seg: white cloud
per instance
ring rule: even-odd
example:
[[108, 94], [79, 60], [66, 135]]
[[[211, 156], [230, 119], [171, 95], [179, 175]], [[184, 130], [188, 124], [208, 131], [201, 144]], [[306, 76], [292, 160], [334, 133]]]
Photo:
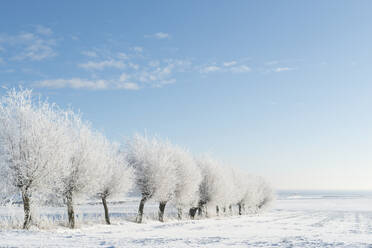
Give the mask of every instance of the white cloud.
[[128, 55], [122, 52], [121, 52], [117, 54], [117, 57], [120, 59], [124, 60], [129, 58]]
[[120, 76], [119, 81], [122, 82], [127, 81], [130, 77], [128, 74], [124, 73], [123, 72]]
[[208, 66], [204, 67], [199, 71], [202, 73], [206, 73], [215, 72], [220, 70], [220, 67], [212, 65], [213, 66]]
[[27, 32], [22, 32], [16, 35], [8, 35], [4, 34], [0, 36], [0, 42], [4, 47], [11, 48], [5, 50], [9, 53], [6, 55], [9, 56], [11, 60], [27, 60], [38, 61], [53, 57], [57, 55], [56, 51], [54, 49], [56, 42], [53, 38], [49, 37], [42, 37], [46, 34], [51, 35], [52, 31], [47, 28], [41, 26], [37, 26], [35, 33]]
[[138, 53], [142, 53], [144, 49], [142, 48], [144, 47], [136, 46], [131, 48], [133, 49], [132, 50]]
[[119, 82], [111, 80], [102, 80], [104, 79], [97, 80], [93, 80], [78, 78], [73, 78], [69, 79], [53, 79], [40, 81], [33, 84], [33, 86], [41, 88], [50, 88], [55, 89], [68, 88], [75, 89], [98, 90], [119, 89], [130, 90], [139, 90], [141, 87], [137, 83], [131, 82]]
[[276, 72], [278, 72], [289, 71], [294, 70], [294, 68], [288, 67], [279, 67], [273, 70]]
[[170, 35], [167, 33], [159, 32], [155, 34], [155, 37], [159, 39], [163, 39], [170, 38]]
[[172, 79], [160, 81], [152, 86], [155, 88], [161, 88], [165, 86], [165, 85], [174, 84], [176, 81], [176, 79], [172, 78]]
[[129, 65], [128, 66], [133, 69], [136, 70], [140, 69], [139, 68], [139, 65], [137, 64], [135, 64], [131, 62], [127, 64]]
[[145, 38], [149, 38], [164, 39], [169, 39], [170, 37], [171, 36], [167, 33], [161, 32], [157, 32], [157, 33], [150, 35], [145, 35]]
[[[95, 56], [105, 58], [101, 60], [97, 59], [88, 59], [76, 65], [81, 69], [88, 70], [92, 74], [87, 78], [81, 78], [77, 76], [73, 78], [57, 78], [40, 81], [34, 83], [34, 87], [57, 88], [67, 88], [93, 90], [137, 90], [149, 88], [160, 88], [176, 82], [177, 74], [192, 69], [190, 60], [172, 59], [154, 59], [150, 57], [145, 57], [140, 54], [135, 54], [129, 51], [129, 55], [117, 52], [102, 51], [95, 49], [91, 49], [80, 52], [86, 56], [91, 57]], [[118, 70], [112, 70], [109, 74], [105, 73], [108, 68], [113, 68]]]
[[[36, 82], [32, 85], [36, 87], [45, 88], [52, 88], [56, 89], [63, 88], [94, 90], [138, 90], [146, 88], [160, 88], [176, 82], [175, 73], [183, 72], [191, 65], [190, 61], [173, 59], [153, 60], [146, 61], [140, 66], [137, 64], [130, 62], [124, 64], [123, 61], [110, 59], [111, 60], [98, 61], [100, 62], [89, 61], [83, 64], [78, 64], [82, 69], [101, 70], [108, 67], [121, 69], [116, 76], [108, 75], [103, 78], [97, 79], [87, 79], [77, 77], [73, 78], [64, 78], [50, 79]], [[92, 75], [93, 78], [97, 77], [97, 75]]]
[[184, 71], [186, 66], [190, 64], [189, 62], [180, 60], [167, 59], [162, 61], [157, 61], [150, 65], [141, 67], [139, 70], [128, 73], [121, 74], [121, 81], [128, 82], [130, 77], [130, 82], [137, 82], [140, 88], [150, 87], [154, 87], [159, 88], [169, 84], [175, 83], [177, 81], [174, 77], [176, 73]]
[[158, 79], [156, 74], [151, 72], [146, 71], [142, 71], [139, 75], [138, 73], [138, 80], [141, 82], [149, 82], [154, 81]]
[[80, 39], [79, 36], [73, 35], [71, 37], [72, 40], [77, 41]]
[[274, 65], [279, 64], [279, 61], [273, 60], [275, 61], [271, 61], [264, 63], [267, 65]]
[[89, 80], [78, 78], [73, 78], [71, 79], [57, 79], [45, 80], [35, 83], [34, 86], [44, 88], [64, 88], [83, 89], [98, 90], [107, 89], [109, 85], [109, 83], [105, 80]]
[[238, 63], [235, 61], [228, 61], [230, 62], [225, 62], [222, 64], [226, 67], [229, 67], [234, 65]]
[[124, 82], [126, 83], [119, 84], [118, 87], [119, 89], [134, 90], [139, 90], [140, 88], [138, 84], [137, 83], [129, 82]]
[[88, 57], [97, 57], [98, 56], [96, 52], [94, 51], [82, 51], [81, 54]]
[[250, 72], [251, 70], [251, 68], [245, 65], [239, 65], [241, 66], [232, 67], [230, 68], [231, 72], [238, 73]]
[[150, 67], [158, 67], [160, 64], [160, 62], [156, 60], [152, 61], [150, 61], [149, 64]]
[[36, 28], [36, 32], [42, 35], [52, 35], [53, 33], [53, 32], [50, 28], [42, 26], [43, 25], [37, 25]]
[[102, 70], [106, 68], [112, 68], [121, 69], [125, 68], [125, 64], [121, 61], [117, 60], [112, 60], [112, 59], [110, 60], [101, 61], [99, 62], [89, 61], [85, 63], [79, 64], [79, 67], [89, 70]]
[[172, 74], [175, 67], [175, 64], [168, 64], [162, 67], [161, 66], [157, 67], [153, 70], [149, 70], [147, 71], [145, 70], [140, 72], [140, 74], [138, 74], [138, 80], [141, 82], [152, 82], [156, 81], [158, 82], [170, 80], [170, 78], [169, 78]]
[[41, 39], [36, 38], [24, 49], [22, 53], [13, 57], [14, 60], [20, 60], [29, 59], [35, 61], [39, 61], [48, 58], [56, 56], [56, 53], [49, 42]]

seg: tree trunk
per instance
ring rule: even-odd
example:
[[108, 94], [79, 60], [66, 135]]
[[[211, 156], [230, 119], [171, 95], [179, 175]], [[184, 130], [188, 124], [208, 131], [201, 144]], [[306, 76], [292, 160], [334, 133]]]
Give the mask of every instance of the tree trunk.
[[106, 224], [110, 225], [111, 224], [110, 222], [109, 213], [106, 200], [106, 196], [102, 197], [102, 203], [104, 208], [105, 218]]
[[199, 201], [197, 210], [198, 214], [198, 216], [201, 216], [202, 214], [202, 208], [204, 204], [202, 201]]
[[66, 201], [68, 216], [69, 226], [72, 230], [75, 226], [75, 218], [73, 206], [72, 195], [71, 193], [66, 196]]
[[164, 213], [165, 207], [167, 202], [160, 202], [159, 205], [159, 214], [158, 212], [159, 217], [159, 221], [164, 222]]
[[178, 208], [178, 219], [181, 220], [182, 218], [182, 208]]
[[194, 219], [195, 217], [195, 215], [198, 209], [197, 207], [192, 207], [194, 208], [190, 208], [189, 213], [191, 219]]
[[233, 214], [232, 208], [232, 205], [229, 205], [230, 216], [231, 215]]
[[145, 203], [147, 200], [147, 198], [143, 196], [140, 202], [139, 207], [138, 214], [136, 220], [137, 223], [142, 223], [143, 212]]
[[199, 206], [197, 210], [198, 214], [198, 216], [201, 216], [202, 214], [202, 206]]
[[239, 215], [242, 215], [242, 204], [240, 203], [238, 203]]
[[219, 206], [216, 206], [216, 215], [219, 216]]
[[25, 191], [22, 191], [22, 195], [24, 210], [24, 220], [23, 229], [29, 229], [29, 228], [31, 224], [31, 217], [30, 200], [30, 196], [26, 189]]

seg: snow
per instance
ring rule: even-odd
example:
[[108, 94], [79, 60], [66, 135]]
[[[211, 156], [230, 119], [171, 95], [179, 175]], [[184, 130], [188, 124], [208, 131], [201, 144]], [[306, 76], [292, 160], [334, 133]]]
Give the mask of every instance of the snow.
[[[77, 229], [71, 230], [61, 224], [65, 222], [65, 208], [48, 208], [39, 210], [57, 218], [62, 218], [61, 223], [45, 224], [40, 227], [33, 227], [28, 231], [0, 227], [0, 247], [142, 247], [247, 247], [372, 247], [372, 194], [324, 194], [284, 193], [279, 195], [271, 210], [257, 215], [241, 216], [223, 216], [197, 220], [187, 220], [179, 221], [175, 219], [176, 211], [171, 206], [167, 206], [165, 223], [156, 222], [157, 206], [156, 202], [149, 202], [145, 207], [145, 216], [144, 223], [138, 224], [133, 222], [139, 200], [138, 198], [127, 198], [124, 203], [109, 204], [113, 225], [103, 225], [102, 206], [86, 204], [78, 206]], [[4, 221], [5, 216], [22, 218], [22, 207], [11, 212], [8, 207], [0, 207], [0, 220]]]

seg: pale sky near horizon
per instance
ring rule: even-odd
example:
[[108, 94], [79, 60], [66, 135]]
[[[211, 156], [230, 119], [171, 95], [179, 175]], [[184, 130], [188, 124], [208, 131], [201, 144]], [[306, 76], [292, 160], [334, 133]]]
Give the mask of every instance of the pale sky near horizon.
[[64, 107], [71, 105], [75, 109], [79, 109], [95, 128], [103, 131], [110, 139], [120, 141], [136, 132], [155, 134], [168, 138], [174, 143], [187, 147], [195, 154], [208, 153], [227, 163], [266, 177], [277, 189], [315, 189], [372, 190], [372, 14], [372, 1], [241, 1], [172, 1], [2, 1], [0, 8], [0, 85], [7, 88], [21, 85], [30, 88]]

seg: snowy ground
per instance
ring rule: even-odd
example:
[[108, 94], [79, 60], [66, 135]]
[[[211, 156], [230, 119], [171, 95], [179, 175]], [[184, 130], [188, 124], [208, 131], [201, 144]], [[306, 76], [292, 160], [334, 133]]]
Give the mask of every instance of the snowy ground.
[[[284, 247], [372, 247], [372, 196], [367, 194], [341, 194], [305, 193], [298, 194], [290, 193], [281, 193], [272, 210], [258, 215], [238, 217], [217, 217], [201, 220], [192, 220], [178, 221], [169, 217], [164, 224], [153, 220], [157, 205], [149, 204], [146, 209], [148, 217], [142, 225], [130, 221], [134, 218], [137, 205], [137, 199], [130, 199], [124, 204], [111, 205], [113, 225], [109, 226], [99, 223], [102, 219], [100, 205], [85, 205], [79, 207], [79, 227], [75, 230], [70, 230], [60, 224], [49, 225], [46, 221], [41, 229], [34, 228], [30, 231], [4, 228], [0, 231], [0, 247], [142, 247]], [[48, 209], [48, 219], [54, 218], [58, 223], [58, 218], [63, 223], [64, 208], [58, 209]], [[9, 209], [3, 207], [0, 211], [0, 217], [7, 218], [21, 215], [21, 208], [9, 214]], [[174, 216], [174, 212], [169, 207], [168, 215]]]

